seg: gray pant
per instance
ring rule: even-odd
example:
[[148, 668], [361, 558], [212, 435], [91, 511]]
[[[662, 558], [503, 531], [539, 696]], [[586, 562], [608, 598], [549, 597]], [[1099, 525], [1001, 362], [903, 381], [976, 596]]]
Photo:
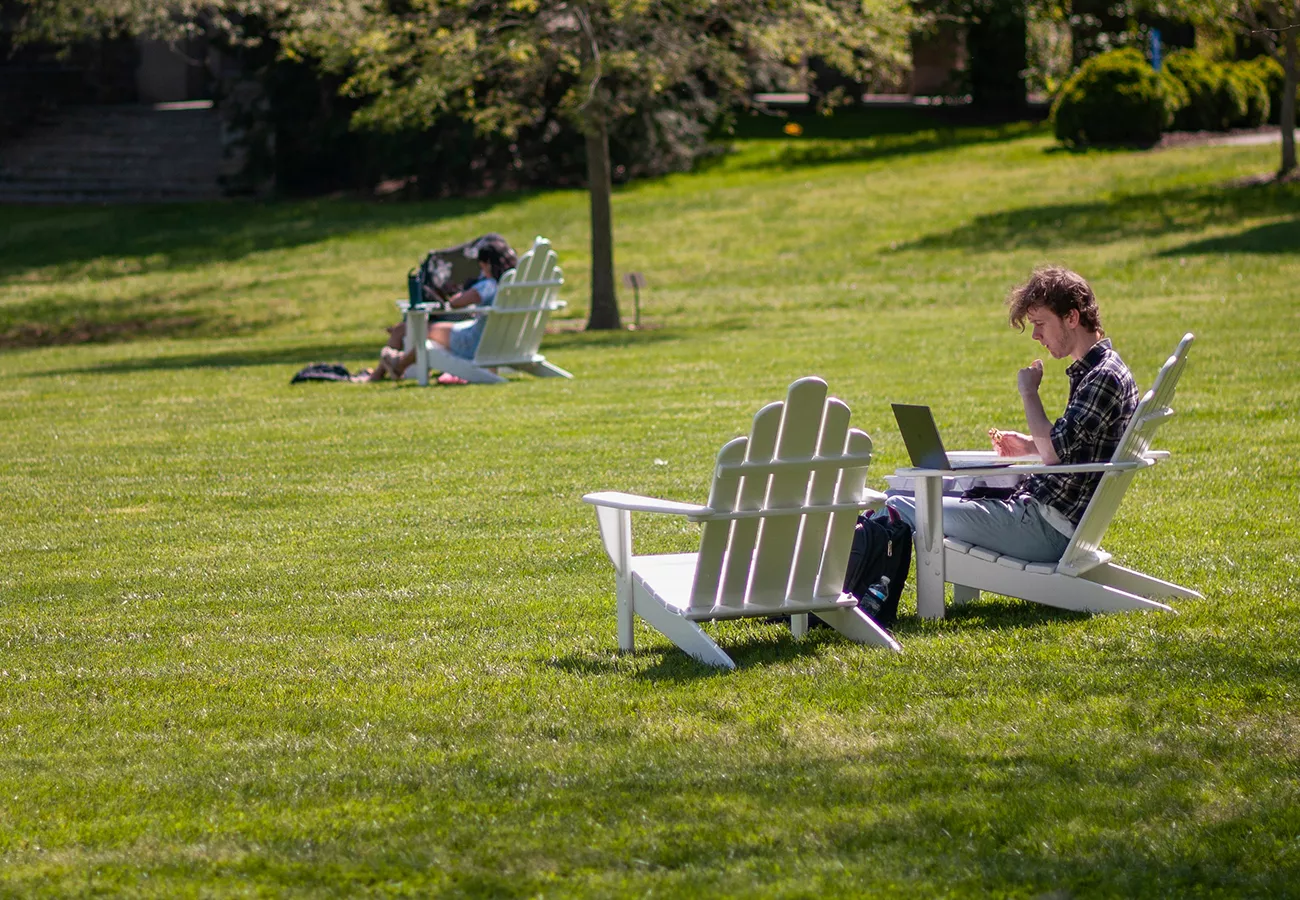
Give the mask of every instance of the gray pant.
[[[982, 499], [963, 500], [957, 497], [943, 497], [943, 532], [946, 537], [987, 548], [996, 552], [1033, 562], [1058, 562], [1070, 539], [1050, 525], [1041, 514], [1037, 503], [1021, 497], [1010, 500]], [[916, 505], [914, 497], [898, 495], [890, 498], [887, 503], [911, 526], [916, 528]]]

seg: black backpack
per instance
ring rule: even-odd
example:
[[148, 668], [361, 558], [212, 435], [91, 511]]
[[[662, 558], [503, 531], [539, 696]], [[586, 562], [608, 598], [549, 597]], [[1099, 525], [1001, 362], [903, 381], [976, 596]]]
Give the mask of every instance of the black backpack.
[[309, 381], [328, 381], [347, 382], [351, 380], [351, 376], [348, 370], [340, 364], [314, 363], [307, 366], [294, 375], [290, 383], [294, 384]]
[[[895, 624], [899, 600], [910, 569], [912, 552], [912, 528], [890, 508], [874, 514], [864, 513], [858, 517], [844, 583], [843, 590], [859, 600], [858, 607], [880, 625], [887, 627]], [[882, 602], [868, 593], [868, 588], [879, 583], [883, 575], [889, 578], [888, 591]]]

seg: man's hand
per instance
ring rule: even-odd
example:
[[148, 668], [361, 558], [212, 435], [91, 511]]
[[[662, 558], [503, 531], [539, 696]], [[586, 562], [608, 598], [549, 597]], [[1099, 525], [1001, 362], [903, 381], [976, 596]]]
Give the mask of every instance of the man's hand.
[[1017, 456], [1036, 455], [1038, 451], [1034, 442], [1032, 436], [1012, 431], [1004, 431], [990, 428], [989, 434], [993, 447], [999, 456]]
[[1018, 371], [1018, 390], [1022, 397], [1037, 395], [1043, 376], [1043, 363], [1041, 359], [1037, 359], [1029, 366]]

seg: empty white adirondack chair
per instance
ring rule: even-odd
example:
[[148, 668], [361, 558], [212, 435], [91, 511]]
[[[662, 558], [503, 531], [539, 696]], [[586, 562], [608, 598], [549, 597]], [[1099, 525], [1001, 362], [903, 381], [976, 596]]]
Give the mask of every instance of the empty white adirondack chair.
[[[962, 603], [978, 598], [979, 589], [1066, 609], [1093, 611], [1148, 609], [1171, 610], [1154, 598], [1201, 598], [1198, 592], [1114, 564], [1099, 544], [1135, 474], [1170, 456], [1168, 452], [1149, 449], [1156, 429], [1173, 414], [1171, 402], [1194, 335], [1187, 333], [1163, 366], [1150, 390], [1144, 395], [1110, 462], [1072, 468], [1076, 471], [1098, 471], [1104, 474], [1072, 538], [1058, 563], [1031, 563], [952, 539], [944, 539], [945, 579], [954, 584], [954, 603]], [[1051, 471], [1051, 467], [1033, 466], [1030, 471]]]
[[[851, 639], [899, 650], [897, 642], [856, 607], [854, 597], [841, 592], [858, 511], [883, 505], [884, 496], [864, 486], [873, 443], [867, 433], [849, 427], [849, 409], [840, 399], [828, 398], [825, 381], [809, 376], [792, 383], [785, 401], [766, 405], [754, 417], [751, 435], [730, 440], [719, 452], [706, 507], [615, 492], [588, 493], [582, 500], [596, 506], [601, 537], [615, 569], [619, 644], [625, 652], [633, 649], [633, 617], [637, 614], [691, 656], [712, 665], [734, 669], [733, 660], [696, 624], [703, 620], [791, 615], [796, 636], [805, 632], [810, 611]], [[681, 515], [703, 524], [698, 552], [647, 556], [633, 555], [631, 520], [631, 511]]]
[[413, 370], [421, 385], [427, 384], [430, 369], [447, 372], [474, 383], [499, 383], [507, 380], [494, 369], [521, 370], [540, 377], [572, 378], [571, 374], [547, 361], [538, 351], [551, 313], [565, 306], [558, 298], [559, 287], [564, 283], [556, 254], [549, 241], [538, 235], [529, 251], [520, 258], [515, 268], [504, 273], [499, 280], [497, 294], [491, 306], [462, 308], [453, 312], [458, 318], [467, 313], [476, 317], [487, 317], [484, 332], [472, 361], [457, 357], [432, 341], [416, 339], [427, 335], [429, 311], [419, 308], [411, 309], [404, 303], [398, 304], [406, 313], [406, 350], [416, 349], [416, 361], [406, 374]]

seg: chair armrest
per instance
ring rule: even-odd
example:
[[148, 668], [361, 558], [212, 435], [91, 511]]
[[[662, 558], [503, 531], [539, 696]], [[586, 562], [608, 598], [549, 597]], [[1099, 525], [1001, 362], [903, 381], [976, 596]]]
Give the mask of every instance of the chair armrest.
[[592, 505], [633, 511], [690, 516], [707, 516], [714, 511], [706, 506], [659, 499], [621, 492], [609, 491], [584, 494], [583, 501]]
[[915, 477], [942, 476], [971, 476], [1049, 474], [1100, 473], [1126, 471], [1148, 468], [1169, 455], [1163, 451], [1150, 451], [1139, 460], [1116, 463], [1104, 462], [1062, 465], [1032, 464], [992, 467], [966, 467], [958, 469], [931, 469], [908, 467], [900, 467], [894, 474]]
[[470, 316], [476, 318], [481, 318], [493, 314], [500, 315], [527, 314], [544, 311], [552, 311], [560, 307], [553, 305], [545, 305], [526, 307], [514, 307], [506, 308], [472, 305], [457, 308], [431, 309], [427, 312], [431, 319], [443, 318], [457, 316]]
[[706, 506], [664, 500], [620, 492], [597, 492], [584, 495], [583, 501], [593, 505], [631, 511], [683, 515], [695, 522], [718, 521], [751, 518], [765, 518], [815, 512], [823, 513], [856, 511], [866, 508], [878, 508], [884, 505], [887, 496], [874, 490], [864, 488], [859, 500], [817, 506], [720, 512]]
[[429, 309], [428, 314], [430, 319], [470, 316], [476, 318], [488, 315], [490, 311], [490, 307], [483, 307], [475, 305], [465, 306], [466, 307], [438, 309]]
[[[481, 317], [487, 315], [491, 308], [474, 305], [456, 308], [441, 308], [423, 307], [430, 319], [468, 316], [473, 317]], [[411, 308], [408, 300], [404, 299], [395, 300], [395, 306], [404, 316]]]
[[[545, 304], [523, 307], [511, 307], [493, 306], [490, 311], [498, 315], [521, 314], [527, 314], [545, 311], [550, 312], [562, 307], [564, 304], [547, 303]], [[484, 315], [488, 309], [484, 308]]]

